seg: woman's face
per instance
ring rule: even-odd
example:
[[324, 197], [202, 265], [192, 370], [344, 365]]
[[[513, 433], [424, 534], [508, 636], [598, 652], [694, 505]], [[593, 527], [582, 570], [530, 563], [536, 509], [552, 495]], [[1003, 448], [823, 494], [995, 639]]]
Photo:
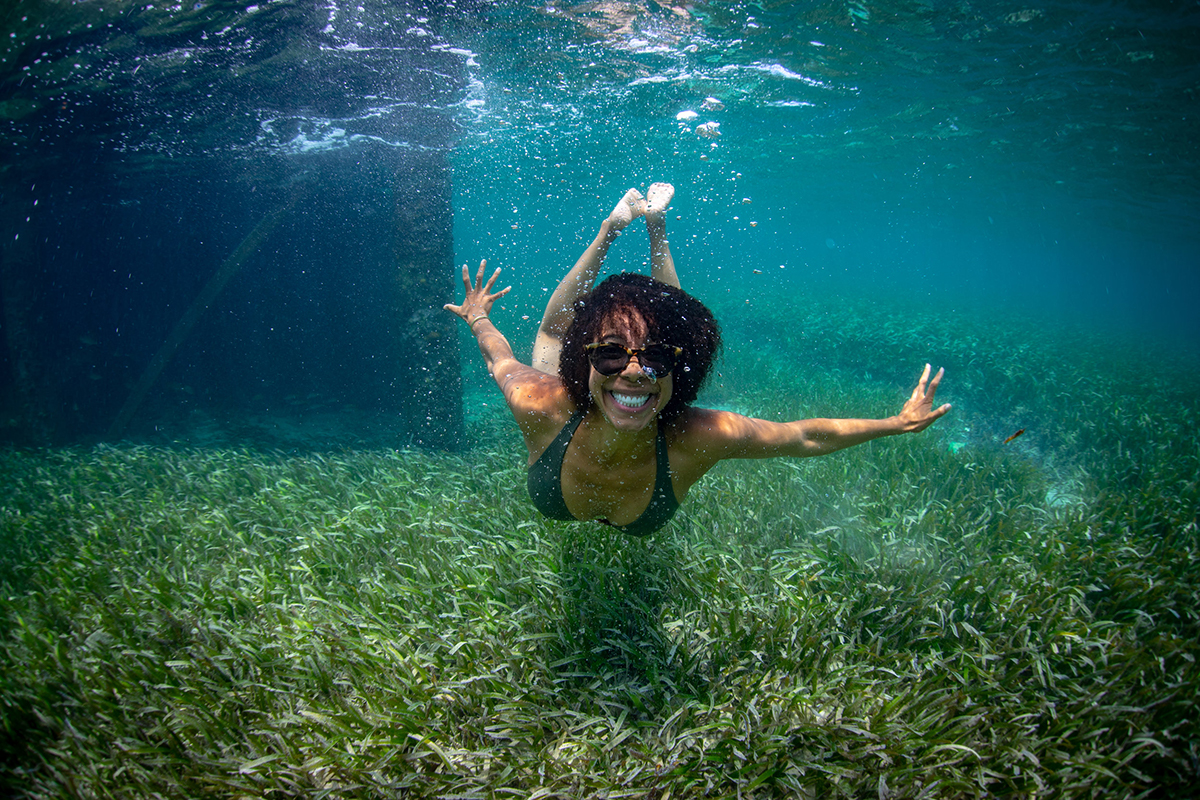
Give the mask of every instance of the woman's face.
[[[589, 365], [589, 387], [594, 404], [607, 421], [619, 430], [632, 432], [641, 430], [651, 424], [670, 401], [673, 389], [673, 379], [671, 373], [652, 380], [642, 369], [639, 359], [635, 355], [621, 372], [611, 376], [602, 375]], [[616, 315], [602, 324], [597, 342], [612, 343], [636, 350], [655, 343], [647, 340], [647, 327], [640, 314], [632, 313]]]

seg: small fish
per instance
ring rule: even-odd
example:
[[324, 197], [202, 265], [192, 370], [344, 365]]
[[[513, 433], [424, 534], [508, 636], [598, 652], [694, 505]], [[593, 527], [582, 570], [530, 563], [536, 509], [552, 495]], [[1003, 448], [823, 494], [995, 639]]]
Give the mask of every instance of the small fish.
[[1020, 436], [1026, 431], [1022, 428], [1017, 431], [1006, 439], [1004, 441], [1002, 444], [1007, 444]]

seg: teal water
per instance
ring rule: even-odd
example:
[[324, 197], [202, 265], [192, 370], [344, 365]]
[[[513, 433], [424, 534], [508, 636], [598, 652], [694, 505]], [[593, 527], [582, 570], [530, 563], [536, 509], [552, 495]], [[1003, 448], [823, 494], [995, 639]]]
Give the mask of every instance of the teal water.
[[[928, 314], [1018, 313], [1029, 331], [1066, 324], [1195, 353], [1200, 333], [1200, 143], [1196, 86], [1200, 84], [1200, 8], [1193, 2], [797, 2], [793, 3], [495, 2], [42, 2], [19, 0], [0, 15], [0, 123], [7, 274], [8, 348], [0, 365], [5, 410], [16, 405], [22, 376], [45, 373], [48, 399], [68, 437], [102, 433], [188, 304], [256, 222], [303, 196], [257, 264], [233, 281], [173, 356], [147, 403], [184, 410], [209, 404], [392, 408], [397, 377], [378, 365], [403, 361], [377, 346], [397, 336], [381, 292], [395, 223], [392, 175], [447, 161], [456, 265], [487, 258], [515, 288], [496, 318], [525, 355], [547, 296], [625, 189], [664, 180], [676, 185], [670, 239], [685, 287], [716, 308], [732, 328], [751, 326], [767, 308], [780, 315], [794, 297], [824, 303], [834, 315], [844, 300], [904, 301], [915, 324]], [[634, 229], [612, 253], [612, 269], [645, 268], [645, 234]], [[402, 335], [426, 335], [457, 281], [450, 277], [426, 312], [410, 316]], [[466, 340], [462, 364], [468, 392], [486, 382]]]
[[[780, 292], [826, 292], [833, 288], [913, 296], [939, 306], [969, 303], [1018, 308], [1101, 327], [1119, 325], [1195, 343], [1198, 239], [1196, 27], [1200, 17], [1194, 4], [1053, 4], [1026, 8], [1005, 3], [849, 3], [699, 5], [673, 13], [657, 3], [510, 6], [507, 18], [465, 34], [477, 60], [458, 166], [457, 251], [463, 261], [485, 256], [508, 269], [520, 313], [535, 315], [541, 288], [569, 265], [623, 188], [665, 179], [677, 187], [672, 241], [685, 283], [704, 296], [774, 303]], [[697, 136], [697, 125], [719, 122], [720, 139]], [[710, 96], [724, 105], [718, 112], [703, 109]], [[675, 117], [690, 110], [699, 116], [684, 124]], [[643, 258], [640, 244], [622, 255]]]

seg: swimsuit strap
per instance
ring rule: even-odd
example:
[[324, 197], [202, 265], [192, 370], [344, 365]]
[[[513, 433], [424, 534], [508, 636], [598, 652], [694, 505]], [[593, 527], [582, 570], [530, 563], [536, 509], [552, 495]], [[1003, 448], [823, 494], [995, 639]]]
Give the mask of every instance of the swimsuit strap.
[[675, 497], [670, 472], [668, 448], [664, 426], [659, 422], [656, 444], [656, 479], [654, 491], [651, 501], [641, 515], [632, 523], [622, 526], [612, 526], [624, 533], [636, 536], [646, 536], [665, 526], [673, 517], [680, 505]]
[[562, 490], [561, 471], [566, 452], [575, 432], [586, 414], [580, 409], [570, 418], [547, 448], [529, 468], [527, 478], [527, 488], [535, 507], [546, 517], [558, 520], [575, 520], [566, 505]]

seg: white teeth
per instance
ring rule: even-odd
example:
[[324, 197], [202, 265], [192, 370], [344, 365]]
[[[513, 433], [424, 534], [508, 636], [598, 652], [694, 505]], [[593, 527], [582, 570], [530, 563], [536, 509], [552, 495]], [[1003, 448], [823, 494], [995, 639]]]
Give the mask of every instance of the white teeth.
[[620, 404], [627, 407], [639, 408], [646, 404], [649, 400], [649, 395], [629, 395], [613, 392], [611, 396]]

